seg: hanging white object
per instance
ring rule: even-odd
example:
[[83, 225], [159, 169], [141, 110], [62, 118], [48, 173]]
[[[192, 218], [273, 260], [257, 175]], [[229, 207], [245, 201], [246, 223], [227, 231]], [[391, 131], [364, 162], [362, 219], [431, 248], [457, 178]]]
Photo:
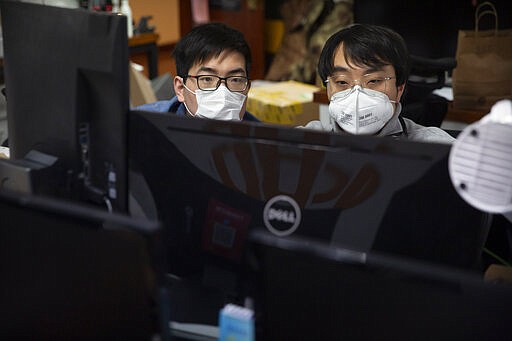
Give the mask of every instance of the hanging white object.
[[503, 100], [498, 102], [492, 107], [491, 112], [477, 122], [470, 125], [463, 130], [457, 138], [451, 150], [449, 160], [449, 170], [452, 182], [460, 196], [471, 205], [485, 212], [502, 214], [510, 220], [512, 216], [512, 100]]

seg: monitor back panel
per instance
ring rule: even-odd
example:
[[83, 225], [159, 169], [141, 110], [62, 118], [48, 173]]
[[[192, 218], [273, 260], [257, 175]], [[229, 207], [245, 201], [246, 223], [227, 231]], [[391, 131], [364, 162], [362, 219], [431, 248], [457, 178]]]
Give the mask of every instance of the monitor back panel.
[[107, 196], [115, 212], [126, 213], [128, 201], [127, 184], [127, 114], [129, 107], [128, 49], [126, 25], [126, 17], [111, 13], [44, 5], [35, 3], [8, 0], [0, 2], [4, 48], [4, 64], [10, 157], [14, 160], [23, 160], [29, 152], [37, 151], [58, 158], [58, 162], [52, 167], [41, 186], [34, 186], [32, 192], [87, 201]]
[[2, 277], [0, 284], [0, 338], [13, 339], [69, 340], [74, 339], [130, 339], [145, 340], [158, 333], [159, 307], [157, 303], [158, 291], [163, 275], [162, 254], [158, 255], [159, 225], [153, 222], [132, 220], [126, 217], [50, 199], [0, 192], [0, 214], [1, 218], [0, 239], [0, 266]]
[[510, 321], [512, 310], [512, 286], [485, 282], [479, 277], [455, 268], [445, 267], [398, 257], [391, 257], [375, 253], [361, 253], [339, 248], [332, 248], [307, 240], [278, 239], [267, 234], [254, 239], [254, 254], [258, 294], [256, 298], [256, 324], [259, 338], [266, 340], [300, 339], [305, 340], [396, 340], [509, 340], [512, 332]]
[[447, 164], [450, 146], [362, 136], [344, 136], [301, 129], [294, 129], [258, 124], [189, 119], [161, 113], [132, 112], [130, 120], [130, 170], [142, 176], [151, 195], [142, 202], [153, 202], [158, 215], [165, 227], [171, 270], [180, 273], [199, 268], [205, 253], [237, 262], [241, 261], [244, 240], [250, 229], [261, 229], [282, 237], [299, 235], [360, 251], [378, 250], [456, 266], [475, 267], [487, 232], [485, 222], [486, 215], [470, 207], [456, 193], [450, 181]]

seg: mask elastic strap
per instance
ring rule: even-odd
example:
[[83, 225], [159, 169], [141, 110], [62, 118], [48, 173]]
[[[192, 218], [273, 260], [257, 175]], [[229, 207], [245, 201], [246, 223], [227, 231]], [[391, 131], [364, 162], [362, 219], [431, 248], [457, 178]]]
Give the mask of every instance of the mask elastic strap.
[[196, 115], [192, 113], [191, 112], [188, 107], [186, 103], [184, 101], [183, 103], [184, 105], [188, 114], [193, 117], [197, 116]]
[[191, 93], [195, 95], [197, 94], [195, 93], [197, 92], [193, 91], [186, 86], [184, 82], [183, 81], [183, 85], [186, 90], [187, 90]]
[[[195, 117], [196, 115], [191, 112], [188, 107], [185, 101], [183, 103], [186, 109], [187, 113], [191, 116]], [[195, 96], [196, 96], [196, 95], [195, 91], [190, 90], [185, 84], [184, 80], [183, 83], [184, 88]]]

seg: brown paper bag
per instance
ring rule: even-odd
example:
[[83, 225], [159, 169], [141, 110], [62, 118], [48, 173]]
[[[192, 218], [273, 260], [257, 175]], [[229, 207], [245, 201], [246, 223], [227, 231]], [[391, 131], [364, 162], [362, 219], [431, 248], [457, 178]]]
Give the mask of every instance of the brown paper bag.
[[[477, 7], [475, 14], [475, 30], [470, 31], [460, 30], [458, 34], [458, 42], [456, 54], [457, 65], [453, 73], [453, 91], [454, 99], [453, 104], [454, 108], [463, 109], [489, 110], [496, 101], [506, 98], [512, 98], [512, 29], [498, 30], [498, 15], [492, 3], [484, 2]], [[495, 19], [495, 30], [478, 30], [478, 24], [481, 17], [488, 14], [493, 15]], [[492, 9], [484, 10], [485, 6]]]

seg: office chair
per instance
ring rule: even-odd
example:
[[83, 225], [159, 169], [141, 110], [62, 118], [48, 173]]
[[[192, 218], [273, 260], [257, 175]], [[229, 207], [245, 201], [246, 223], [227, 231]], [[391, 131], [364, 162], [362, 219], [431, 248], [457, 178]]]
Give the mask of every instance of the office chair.
[[452, 71], [456, 66], [456, 62], [455, 58], [446, 57], [444, 58], [428, 58], [410, 54], [410, 73], [402, 103], [403, 105], [403, 116], [411, 119], [417, 123], [426, 126], [433, 126], [440, 127], [448, 109], [448, 100], [445, 98], [433, 93], [434, 90], [444, 87], [446, 82], [446, 75]]

